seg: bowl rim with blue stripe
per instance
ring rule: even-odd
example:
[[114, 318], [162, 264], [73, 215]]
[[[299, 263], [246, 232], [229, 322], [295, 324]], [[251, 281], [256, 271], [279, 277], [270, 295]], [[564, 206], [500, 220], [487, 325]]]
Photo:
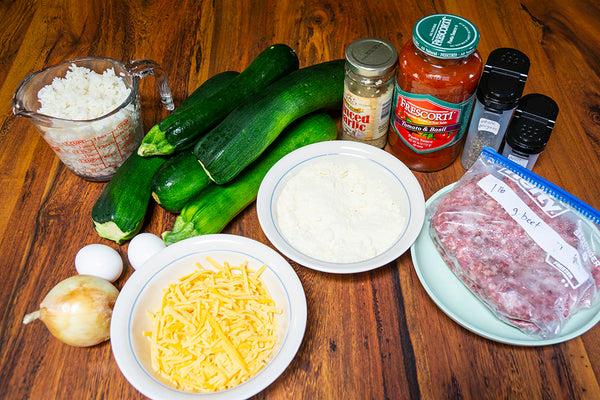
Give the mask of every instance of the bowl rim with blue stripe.
[[[421, 186], [414, 174], [402, 161], [384, 150], [364, 143], [341, 140], [334, 140], [307, 145], [288, 154], [278, 161], [267, 173], [260, 186], [256, 204], [258, 217], [262, 230], [273, 245], [284, 255], [302, 266], [323, 272], [343, 274], [358, 273], [378, 268], [394, 261], [408, 250], [416, 239], [424, 223], [425, 211], [425, 200]], [[403, 230], [388, 249], [373, 257], [358, 262], [340, 263], [322, 260], [306, 254], [296, 248], [285, 237], [278, 225], [276, 208], [278, 197], [287, 181], [310, 163], [326, 160], [334, 163], [357, 162], [361, 168], [368, 168], [371, 173], [389, 184], [391, 195], [405, 206], [408, 218]]]
[[[295, 356], [301, 344], [305, 332], [307, 316], [306, 298], [301, 282], [291, 265], [278, 253], [269, 247], [255, 240], [241, 236], [226, 234], [215, 234], [194, 237], [172, 244], [151, 258], [131, 275], [121, 290], [114, 307], [111, 322], [111, 345], [114, 358], [126, 379], [142, 394], [152, 399], [176, 399], [227, 400], [251, 397], [265, 389], [283, 373]], [[152, 370], [150, 355], [150, 340], [143, 332], [151, 330], [151, 319], [147, 313], [159, 310], [164, 288], [197, 269], [196, 262], [206, 269], [213, 268], [205, 257], [209, 257], [219, 263], [227, 262], [232, 266], [238, 265], [247, 260], [249, 270], [258, 270], [263, 264], [267, 266], [260, 277], [276, 304], [283, 312], [276, 316], [278, 327], [278, 338], [269, 362], [254, 376], [233, 388], [217, 392], [203, 393], [192, 393], [176, 389]]]

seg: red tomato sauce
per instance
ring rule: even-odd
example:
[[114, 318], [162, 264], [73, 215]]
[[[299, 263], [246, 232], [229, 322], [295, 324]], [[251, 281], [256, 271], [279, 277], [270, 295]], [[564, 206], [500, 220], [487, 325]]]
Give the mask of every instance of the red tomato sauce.
[[[460, 153], [463, 144], [474, 95], [482, 70], [482, 60], [477, 50], [473, 47], [470, 53], [461, 58], [440, 58], [427, 54], [415, 45], [414, 41], [410, 41], [400, 50], [392, 119], [388, 137], [391, 152], [413, 170], [432, 171], [443, 169], [452, 163]], [[427, 95], [432, 97], [421, 96], [410, 97], [414, 95]], [[410, 96], [406, 100], [403, 96]]]

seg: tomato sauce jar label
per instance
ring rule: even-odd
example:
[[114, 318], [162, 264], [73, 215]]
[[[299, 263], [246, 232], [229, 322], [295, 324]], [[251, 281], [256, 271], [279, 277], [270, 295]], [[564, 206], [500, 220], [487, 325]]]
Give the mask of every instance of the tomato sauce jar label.
[[415, 95], [403, 91], [396, 85], [393, 108], [394, 112], [392, 123], [392, 129], [411, 150], [417, 153], [427, 153], [443, 149], [456, 143], [461, 138], [467, 127], [468, 120], [473, 102], [472, 97], [460, 104], [445, 102], [428, 95]]

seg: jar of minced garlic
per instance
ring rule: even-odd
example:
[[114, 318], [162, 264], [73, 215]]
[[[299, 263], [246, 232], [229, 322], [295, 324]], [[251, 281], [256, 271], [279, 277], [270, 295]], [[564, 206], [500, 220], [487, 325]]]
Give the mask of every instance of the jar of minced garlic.
[[464, 143], [463, 134], [467, 128], [475, 93], [482, 70], [482, 61], [477, 49], [479, 34], [477, 28], [470, 22], [462, 17], [446, 14], [436, 14], [424, 17], [414, 25], [412, 38], [400, 50], [391, 121], [388, 138], [391, 152], [411, 169], [419, 171], [434, 171], [442, 169], [451, 164], [458, 156]]
[[343, 102], [342, 131], [342, 139], [366, 143], [381, 148], [386, 144], [393, 90], [395, 71], [398, 56], [396, 48], [387, 41], [375, 38], [362, 38], [350, 44], [346, 50], [345, 80]]

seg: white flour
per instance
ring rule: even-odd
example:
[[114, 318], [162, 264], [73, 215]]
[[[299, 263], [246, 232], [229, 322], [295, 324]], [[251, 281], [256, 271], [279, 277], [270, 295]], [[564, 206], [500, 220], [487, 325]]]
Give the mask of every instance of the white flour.
[[311, 163], [303, 168], [284, 185], [276, 205], [276, 214], [279, 228], [287, 241], [298, 250], [319, 260], [340, 263], [359, 262], [381, 254], [395, 242], [406, 225], [406, 207], [393, 198], [389, 187], [382, 180], [351, 162], [341, 162], [322, 161]]

